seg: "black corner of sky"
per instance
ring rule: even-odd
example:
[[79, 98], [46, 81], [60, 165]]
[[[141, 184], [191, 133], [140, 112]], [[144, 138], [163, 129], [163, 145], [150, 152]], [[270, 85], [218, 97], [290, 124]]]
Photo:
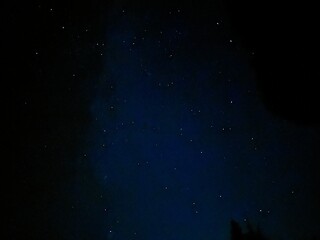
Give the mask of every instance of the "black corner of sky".
[[309, 1], [281, 2], [277, 1], [258, 2], [250, 0], [240, 1], [227, 0], [225, 5], [231, 22], [231, 26], [240, 38], [245, 48], [252, 49], [257, 53], [253, 60], [253, 65], [256, 72], [256, 78], [258, 89], [265, 105], [273, 114], [298, 124], [307, 125], [319, 125], [320, 121], [319, 112], [319, 89], [318, 80], [320, 79], [319, 68], [319, 57], [320, 50], [319, 43], [320, 37], [316, 30], [318, 28], [319, 16], [315, 2]]

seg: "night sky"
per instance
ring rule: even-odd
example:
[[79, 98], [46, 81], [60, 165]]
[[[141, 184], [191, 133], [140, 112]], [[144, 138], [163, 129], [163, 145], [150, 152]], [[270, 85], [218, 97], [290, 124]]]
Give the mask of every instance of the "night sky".
[[6, 60], [11, 92], [10, 105], [12, 147], [10, 151], [9, 208], [11, 213], [8, 220], [9, 239], [65, 239], [162, 240], [219, 240], [230, 239], [230, 222], [233, 218], [243, 227], [248, 223], [259, 227], [269, 240], [301, 240], [320, 236], [320, 203], [319, 176], [320, 140], [318, 95], [319, 63], [319, 38], [316, 34], [317, 22], [313, 5], [276, 5], [275, 1], [262, 6], [250, 1], [175, 1], [167, 2], [89, 1], [64, 3], [36, 1], [8, 6], [5, 34], [8, 38], [9, 56]]

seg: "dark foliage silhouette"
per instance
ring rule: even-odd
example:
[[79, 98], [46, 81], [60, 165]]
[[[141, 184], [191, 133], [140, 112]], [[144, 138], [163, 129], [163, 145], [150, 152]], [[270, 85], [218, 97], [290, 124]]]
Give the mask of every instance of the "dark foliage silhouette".
[[241, 227], [238, 222], [234, 221], [236, 220], [231, 220], [231, 240], [267, 240], [266, 238], [262, 233], [259, 227], [256, 229], [255, 230], [249, 222], [247, 222], [247, 227], [246, 225], [247, 231], [244, 233], [243, 234]]

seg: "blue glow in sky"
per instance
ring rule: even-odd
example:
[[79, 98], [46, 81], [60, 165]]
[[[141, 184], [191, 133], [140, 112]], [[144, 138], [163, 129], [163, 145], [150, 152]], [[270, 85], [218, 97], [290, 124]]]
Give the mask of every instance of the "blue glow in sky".
[[167, 239], [229, 239], [229, 223], [232, 218], [243, 224], [247, 221], [260, 225], [268, 236], [286, 239], [306, 231], [307, 223], [299, 217], [303, 213], [312, 214], [312, 209], [305, 205], [302, 210], [301, 203], [310, 201], [312, 188], [308, 189], [306, 176], [308, 168], [305, 164], [313, 160], [313, 133], [307, 128], [298, 127], [272, 115], [264, 108], [255, 86], [253, 69], [250, 64], [250, 54], [245, 53], [232, 39], [232, 34], [223, 29], [223, 22], [212, 27], [208, 35], [208, 29], [186, 24], [183, 10], [167, 14], [175, 16], [157, 24], [157, 14], [145, 14], [139, 15], [118, 9], [121, 13], [113, 19], [106, 33], [106, 51], [104, 71], [100, 74], [95, 99], [91, 107], [93, 122], [89, 134], [90, 142], [87, 153], [99, 183], [111, 200], [106, 203], [105, 228], [103, 232], [110, 239]]

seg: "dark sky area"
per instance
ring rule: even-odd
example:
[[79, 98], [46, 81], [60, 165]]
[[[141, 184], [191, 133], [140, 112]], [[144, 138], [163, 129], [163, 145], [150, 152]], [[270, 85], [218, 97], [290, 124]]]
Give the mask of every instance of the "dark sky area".
[[11, 213], [8, 219], [9, 239], [35, 239], [190, 240], [219, 240], [230, 239], [230, 221], [235, 219], [242, 227], [249, 223], [260, 228], [269, 240], [294, 240], [320, 238], [320, 207], [319, 172], [320, 142], [318, 97], [319, 93], [319, 38], [317, 30], [316, 6], [306, 3], [282, 5], [274, 1], [259, 3], [252, 1], [120, 1], [71, 1], [63, 4], [53, 1], [36, 1], [6, 6], [5, 48], [10, 52], [5, 64], [10, 88], [10, 142], [13, 146], [10, 150], [9, 208]]

